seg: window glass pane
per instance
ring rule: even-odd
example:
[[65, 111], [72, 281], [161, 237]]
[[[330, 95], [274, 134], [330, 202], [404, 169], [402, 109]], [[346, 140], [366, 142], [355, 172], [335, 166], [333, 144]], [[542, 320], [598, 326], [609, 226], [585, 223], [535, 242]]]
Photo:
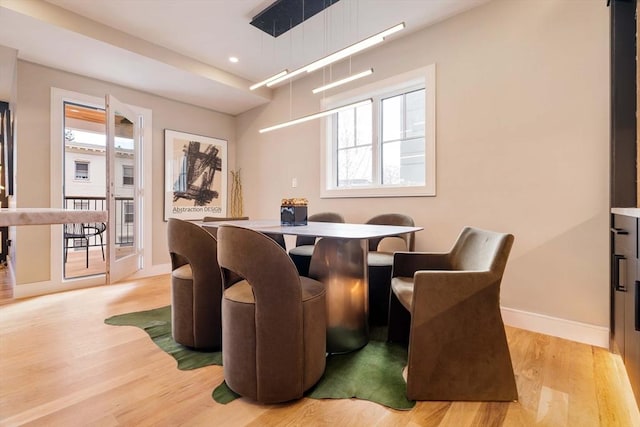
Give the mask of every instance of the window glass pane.
[[74, 211], [75, 210], [88, 210], [89, 208], [89, 201], [87, 200], [73, 200]]
[[425, 89], [412, 92], [406, 94], [405, 98], [406, 116], [405, 133], [404, 137], [406, 138], [423, 137], [425, 133]]
[[365, 145], [372, 145], [372, 108], [371, 104], [368, 105], [362, 106], [357, 109], [356, 114], [357, 119], [356, 124], [356, 144], [360, 146]]
[[123, 185], [132, 185], [134, 184], [133, 175], [133, 166], [131, 166], [123, 165]]
[[355, 114], [353, 109], [350, 109], [336, 113], [338, 117], [337, 130], [337, 137], [338, 141], [337, 147], [340, 148], [354, 146], [355, 142], [354, 113]]
[[133, 223], [134, 219], [134, 207], [133, 202], [127, 201], [125, 202], [124, 203], [124, 222], [127, 223]]
[[368, 185], [372, 185], [372, 150], [371, 145], [367, 146], [344, 149], [338, 151], [338, 171], [337, 175], [338, 183], [338, 187]]
[[425, 185], [425, 162], [424, 139], [419, 138], [402, 141], [391, 142], [383, 144], [382, 153], [383, 185]]
[[402, 95], [398, 95], [390, 98], [382, 99], [382, 141], [390, 141], [397, 140], [402, 138]]

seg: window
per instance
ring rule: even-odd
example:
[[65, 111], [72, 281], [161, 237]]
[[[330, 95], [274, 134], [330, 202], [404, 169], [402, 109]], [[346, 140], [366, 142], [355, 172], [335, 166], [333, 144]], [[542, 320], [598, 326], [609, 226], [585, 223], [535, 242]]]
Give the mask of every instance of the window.
[[134, 222], [134, 205], [132, 201], [124, 201], [124, 223], [125, 223], [129, 224]]
[[75, 161], [75, 180], [89, 181], [89, 162], [79, 161]]
[[321, 197], [434, 196], [435, 190], [435, 65], [363, 87], [357, 90], [327, 99], [322, 109], [334, 108], [371, 98], [371, 103], [340, 111], [328, 117], [322, 141], [323, 147], [322, 183]]
[[133, 166], [127, 165], [123, 165], [123, 186], [132, 186], [134, 183], [134, 173]]
[[73, 200], [73, 206], [74, 210], [88, 210], [89, 208], [89, 200]]

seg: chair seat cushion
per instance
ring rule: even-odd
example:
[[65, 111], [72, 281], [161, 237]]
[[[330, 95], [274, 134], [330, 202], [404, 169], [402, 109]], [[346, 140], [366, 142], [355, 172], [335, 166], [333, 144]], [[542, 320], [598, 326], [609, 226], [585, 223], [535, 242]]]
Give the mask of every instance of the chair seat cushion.
[[414, 282], [412, 277], [394, 277], [391, 281], [391, 286], [399, 301], [408, 311], [411, 311], [413, 295], [414, 286]]
[[[236, 302], [250, 304], [255, 304], [255, 298], [250, 284], [245, 280], [241, 280], [224, 291], [224, 298]], [[322, 296], [325, 292], [325, 288], [322, 283], [307, 277], [300, 277], [302, 292], [302, 299], [303, 303]]]
[[[316, 384], [324, 372], [326, 361], [326, 326], [325, 289], [323, 284], [310, 278], [300, 277], [302, 292], [302, 310], [303, 316], [301, 328], [302, 333], [303, 369], [299, 383], [289, 384], [281, 373], [273, 371], [259, 372], [259, 360], [265, 362], [267, 355], [257, 354], [256, 349], [259, 338], [256, 326], [259, 322], [253, 291], [248, 281], [242, 280], [225, 290], [222, 302], [222, 308], [224, 376], [228, 386], [237, 393], [256, 400], [272, 398], [259, 394], [265, 391], [258, 386], [259, 377], [270, 384], [282, 384], [277, 386], [286, 395], [291, 395], [284, 400], [302, 397], [302, 392]], [[281, 329], [271, 331], [272, 338], [284, 333]], [[281, 364], [277, 351], [271, 356], [276, 358], [275, 363]], [[263, 339], [270, 341], [270, 336], [262, 334]]]
[[393, 253], [381, 252], [375, 252], [373, 251], [368, 253], [367, 261], [369, 266], [393, 266]]
[[193, 278], [192, 269], [190, 264], [185, 264], [172, 271], [172, 276], [175, 278], [185, 280], [193, 280]]
[[313, 253], [313, 251], [315, 247], [314, 245], [301, 245], [303, 246], [298, 246], [293, 248], [289, 251], [289, 255], [302, 256], [306, 256], [311, 257]]

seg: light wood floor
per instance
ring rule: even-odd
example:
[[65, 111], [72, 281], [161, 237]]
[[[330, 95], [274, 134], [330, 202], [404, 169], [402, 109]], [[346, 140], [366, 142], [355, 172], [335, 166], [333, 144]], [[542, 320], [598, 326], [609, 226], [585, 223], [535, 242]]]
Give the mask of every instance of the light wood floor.
[[64, 266], [65, 270], [65, 277], [68, 278], [80, 277], [98, 274], [105, 273], [106, 269], [106, 263], [103, 259], [100, 247], [91, 247], [89, 250], [89, 257], [88, 268], [86, 261], [86, 254], [85, 250], [69, 250], [67, 254], [67, 261]]
[[[89, 252], [88, 267], [87, 263], [85, 250], [69, 250], [67, 256], [67, 261], [64, 266], [66, 278], [76, 278], [99, 274], [104, 274], [106, 270], [106, 263], [103, 259], [100, 247], [90, 247]], [[8, 267], [2, 266], [0, 269], [0, 305], [10, 302], [13, 298], [14, 283], [13, 283], [9, 273]], [[127, 252], [131, 252], [131, 248], [124, 248]], [[119, 253], [123, 252], [119, 248]]]
[[222, 367], [212, 366], [191, 371], [179, 371], [174, 360], [156, 347], [143, 331], [136, 328], [104, 325], [103, 320], [111, 315], [168, 305], [170, 298], [169, 277], [165, 275], [133, 282], [61, 293], [12, 302], [0, 306], [0, 425], [75, 426], [142, 426], [187, 425], [200, 426], [456, 426], [640, 426], [640, 416], [631, 396], [628, 382], [619, 358], [606, 350], [513, 328], [507, 328], [520, 400], [513, 403], [445, 402], [419, 402], [412, 411], [395, 411], [367, 401], [302, 399], [291, 404], [259, 405], [242, 398], [222, 406], [211, 399], [212, 390], [223, 381]]

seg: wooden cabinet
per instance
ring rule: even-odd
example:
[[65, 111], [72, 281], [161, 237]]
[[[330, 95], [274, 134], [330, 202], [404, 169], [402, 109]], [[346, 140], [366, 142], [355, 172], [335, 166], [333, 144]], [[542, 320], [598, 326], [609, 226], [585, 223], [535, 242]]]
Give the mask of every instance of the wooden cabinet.
[[612, 260], [611, 300], [612, 304], [611, 323], [612, 345], [613, 351], [620, 354], [623, 359], [637, 401], [640, 405], [640, 271], [640, 265], [638, 241], [638, 217], [623, 215], [613, 215], [612, 224], [613, 249]]

